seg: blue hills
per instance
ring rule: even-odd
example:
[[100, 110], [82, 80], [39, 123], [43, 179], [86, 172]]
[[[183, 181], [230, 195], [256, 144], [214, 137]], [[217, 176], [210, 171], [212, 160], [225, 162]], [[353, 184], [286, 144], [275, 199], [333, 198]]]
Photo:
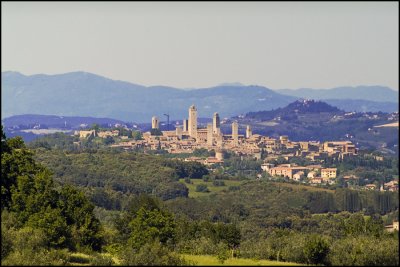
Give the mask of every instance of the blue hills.
[[[365, 86], [346, 89], [346, 94], [340, 92], [345, 89], [315, 90], [316, 95], [312, 95], [310, 90], [274, 90], [258, 85], [225, 84], [213, 87], [188, 90], [164, 86], [144, 86], [132, 83], [110, 79], [87, 72], [72, 72], [63, 74], [51, 75], [40, 74], [27, 76], [20, 73], [7, 71], [2, 73], [2, 119], [13, 115], [30, 114], [65, 116], [86, 116], [104, 118], [112, 118], [129, 122], [149, 122], [154, 115], [161, 117], [166, 113], [170, 114], [171, 120], [186, 118], [189, 106], [194, 103], [197, 107], [199, 117], [212, 117], [213, 112], [219, 112], [222, 118], [254, 111], [270, 110], [285, 106], [298, 99], [304, 98], [323, 99], [317, 97], [326, 97], [326, 102], [339, 108], [350, 111], [377, 111], [390, 112], [398, 110], [398, 92], [386, 87], [372, 86]], [[371, 93], [380, 97], [371, 98]], [[333, 95], [328, 93], [328, 91], [334, 91]]]

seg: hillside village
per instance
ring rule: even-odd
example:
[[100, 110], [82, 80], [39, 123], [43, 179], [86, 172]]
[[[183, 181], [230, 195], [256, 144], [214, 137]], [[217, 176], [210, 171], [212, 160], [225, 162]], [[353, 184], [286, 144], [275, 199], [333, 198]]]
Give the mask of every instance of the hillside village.
[[[221, 122], [218, 113], [214, 113], [212, 123], [208, 123], [206, 128], [198, 128], [197, 109], [193, 104], [188, 111], [188, 119], [183, 120], [183, 125], [171, 131], [161, 131], [159, 117], [153, 116], [151, 130], [143, 133], [141, 138], [137, 140], [121, 135], [119, 130], [81, 130], [73, 133], [83, 139], [98, 137], [103, 138], [112, 138], [120, 136], [120, 142], [110, 144], [110, 147], [132, 150], [155, 151], [162, 150], [172, 154], [192, 155], [194, 151], [201, 149], [214, 152], [214, 157], [202, 157], [188, 156], [183, 158], [184, 161], [194, 161], [202, 163], [212, 169], [216, 165], [224, 163], [224, 155], [226, 151], [241, 157], [248, 157], [262, 161], [261, 168], [263, 172], [258, 174], [258, 178], [264, 175], [271, 177], [284, 177], [293, 181], [315, 185], [331, 185], [337, 183], [340, 177], [346, 183], [357, 180], [361, 178], [353, 175], [339, 175], [337, 168], [323, 167], [323, 163], [329, 160], [340, 160], [358, 156], [358, 148], [350, 141], [337, 140], [321, 142], [317, 141], [291, 141], [286, 134], [275, 138], [258, 134], [253, 134], [251, 126], [247, 124], [245, 135], [238, 134], [238, 121], [232, 121], [230, 134], [224, 134], [221, 130]], [[393, 180], [378, 186], [374, 184], [367, 184], [361, 188], [367, 190], [398, 191], [398, 180]], [[300, 157], [313, 164], [303, 166], [295, 163], [285, 164], [270, 163], [280, 158], [287, 160]], [[374, 159], [382, 162], [384, 157], [380, 156]], [[81, 142], [76, 142], [77, 147]]]

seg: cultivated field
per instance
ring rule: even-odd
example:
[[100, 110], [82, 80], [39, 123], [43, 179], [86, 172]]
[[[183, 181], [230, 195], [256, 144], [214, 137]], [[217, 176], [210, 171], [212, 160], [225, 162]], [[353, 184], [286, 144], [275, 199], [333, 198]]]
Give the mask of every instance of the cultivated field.
[[288, 262], [282, 262], [266, 260], [258, 260], [239, 258], [230, 258], [221, 263], [216, 256], [204, 255], [195, 255], [183, 254], [182, 256], [187, 260], [196, 265], [203, 266], [302, 266], [299, 264]]
[[[243, 182], [241, 181], [237, 181], [223, 180], [225, 184], [224, 186], [214, 186], [212, 181], [205, 182], [201, 179], [191, 179], [192, 183], [190, 184], [186, 183], [183, 178], [179, 180], [179, 181], [185, 184], [189, 190], [189, 197], [195, 198], [208, 195], [212, 193], [215, 193], [224, 190], [228, 190], [229, 186], [238, 186]], [[196, 192], [196, 186], [200, 184], [206, 184], [210, 192]]]

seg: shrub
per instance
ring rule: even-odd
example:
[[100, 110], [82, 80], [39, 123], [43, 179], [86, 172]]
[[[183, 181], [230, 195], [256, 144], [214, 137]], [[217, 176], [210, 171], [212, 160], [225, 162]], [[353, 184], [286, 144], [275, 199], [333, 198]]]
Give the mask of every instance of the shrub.
[[236, 191], [240, 190], [240, 186], [229, 186], [228, 189], [230, 191]]
[[217, 255], [218, 251], [218, 249], [217, 245], [214, 241], [209, 238], [202, 236], [201, 238], [195, 239], [183, 240], [177, 244], [177, 250], [181, 253], [185, 253], [197, 255]]
[[151, 243], [147, 243], [138, 250], [127, 247], [122, 253], [123, 264], [128, 265], [156, 266], [183, 266], [188, 265], [186, 261], [178, 255], [171, 251], [166, 247], [162, 245], [157, 241]]
[[196, 186], [196, 190], [194, 191], [199, 192], [210, 192], [207, 186], [208, 185], [202, 184], [200, 184]]
[[351, 265], [370, 266], [399, 266], [399, 249], [398, 240], [391, 238], [385, 239], [362, 236], [357, 238], [349, 237], [336, 241], [332, 246], [331, 250], [328, 256], [329, 262], [332, 265], [338, 265], [347, 266]]
[[326, 258], [328, 254], [330, 248], [328, 242], [322, 237], [318, 235], [311, 235], [311, 236], [307, 238], [305, 243], [304, 250], [305, 257], [308, 263], [315, 264], [322, 264], [326, 262]]
[[224, 181], [220, 180], [214, 180], [213, 183], [214, 186], [225, 186], [225, 185]]

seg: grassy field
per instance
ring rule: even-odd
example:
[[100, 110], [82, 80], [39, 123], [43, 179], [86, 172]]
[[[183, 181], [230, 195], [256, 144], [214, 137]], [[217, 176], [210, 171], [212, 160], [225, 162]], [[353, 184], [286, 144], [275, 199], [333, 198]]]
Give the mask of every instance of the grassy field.
[[330, 193], [334, 193], [335, 191], [330, 189], [320, 188], [321, 187], [312, 186], [297, 184], [293, 184], [281, 182], [271, 182], [277, 186], [288, 187], [292, 188], [294, 190], [302, 190], [304, 189], [310, 191], [322, 191]]
[[[116, 257], [112, 255], [109, 253], [98, 253], [94, 255], [89, 255], [84, 253], [76, 252], [72, 252], [74, 253], [70, 253], [70, 257], [69, 260], [68, 265], [73, 266], [93, 266], [93, 261], [94, 261], [96, 257], [104, 257], [112, 260], [113, 261], [113, 265], [121, 265], [121, 260]], [[105, 263], [101, 264], [102, 265]]]
[[[183, 183], [188, 187], [189, 191], [189, 197], [194, 198], [200, 197], [202, 196], [206, 196], [212, 193], [215, 193], [229, 188], [229, 186], [238, 186], [243, 182], [241, 181], [236, 181], [224, 180], [225, 186], [214, 186], [212, 182], [213, 181], [205, 182], [201, 179], [191, 179], [192, 183], [193, 184], [189, 184], [184, 181], [184, 179], [180, 179], [179, 181]], [[200, 184], [206, 184], [210, 192], [207, 193], [203, 192], [196, 192], [196, 186]]]
[[266, 121], [264, 122], [257, 123], [257, 125], [268, 126], [275, 126], [280, 124], [274, 121]]
[[89, 266], [90, 264], [91, 256], [83, 253], [71, 253], [70, 256], [70, 260], [69, 264], [72, 266]]
[[239, 258], [230, 258], [226, 260], [223, 264], [218, 260], [216, 256], [204, 255], [197, 255], [181, 254], [185, 259], [196, 265], [203, 266], [301, 266], [301, 264], [294, 263], [288, 262], [283, 262], [264, 260], [258, 260]]

